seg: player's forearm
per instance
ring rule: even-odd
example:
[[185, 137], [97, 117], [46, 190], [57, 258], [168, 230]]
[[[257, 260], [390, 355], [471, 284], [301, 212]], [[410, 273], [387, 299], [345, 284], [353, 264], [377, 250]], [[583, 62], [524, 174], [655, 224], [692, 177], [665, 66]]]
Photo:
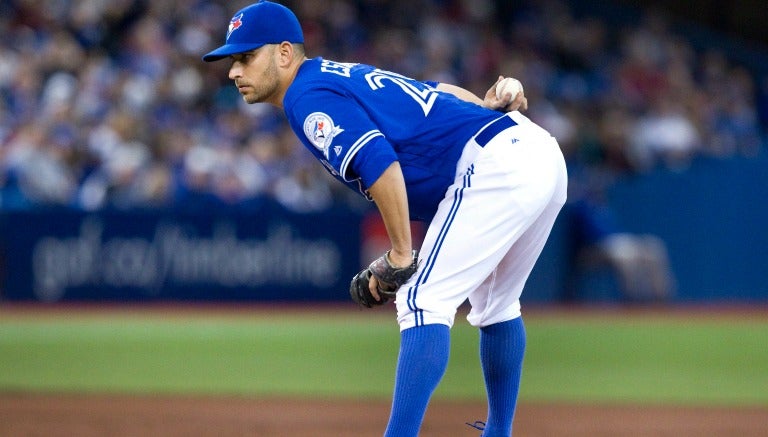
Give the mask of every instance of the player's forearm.
[[483, 106], [483, 100], [479, 97], [473, 93], [461, 87], [455, 85], [444, 83], [440, 83], [436, 86], [438, 90], [452, 94], [462, 100], [469, 102], [474, 103], [478, 105]]
[[368, 189], [369, 193], [374, 200], [380, 212], [392, 245], [392, 250], [390, 254], [390, 260], [394, 265], [402, 266], [410, 264], [412, 246], [409, 213], [405, 184], [399, 162], [395, 161], [383, 173]]
[[445, 83], [439, 83], [436, 88], [441, 91], [449, 93], [465, 101], [470, 102], [489, 109], [503, 112], [518, 111], [525, 111], [528, 107], [528, 103], [526, 98], [522, 89], [515, 95], [498, 95], [496, 89], [497, 85], [505, 78], [502, 75], [497, 80], [489, 89], [483, 99], [468, 90], [458, 86]]

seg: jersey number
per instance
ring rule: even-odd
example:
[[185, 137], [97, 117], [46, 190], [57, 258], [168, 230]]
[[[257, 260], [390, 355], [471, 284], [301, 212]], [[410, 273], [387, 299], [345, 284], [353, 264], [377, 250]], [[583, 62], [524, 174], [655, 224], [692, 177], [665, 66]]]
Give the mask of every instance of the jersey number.
[[[428, 88], [423, 90], [414, 85], [410, 79], [406, 77], [392, 72], [377, 69], [365, 75], [367, 81], [372, 90], [377, 90], [383, 88], [385, 80], [389, 80], [398, 86], [420, 106], [426, 116], [431, 110], [438, 95], [435, 90]], [[321, 64], [321, 72], [336, 74], [345, 77], [350, 77], [350, 69], [357, 64], [344, 63], [340, 63], [327, 60], [323, 60]]]
[[385, 80], [389, 80], [398, 86], [408, 95], [418, 103], [426, 116], [430, 111], [437, 97], [437, 92], [429, 88], [421, 90], [412, 83], [408, 78], [392, 72], [377, 69], [365, 75], [365, 77], [371, 89], [376, 90], [383, 88]]

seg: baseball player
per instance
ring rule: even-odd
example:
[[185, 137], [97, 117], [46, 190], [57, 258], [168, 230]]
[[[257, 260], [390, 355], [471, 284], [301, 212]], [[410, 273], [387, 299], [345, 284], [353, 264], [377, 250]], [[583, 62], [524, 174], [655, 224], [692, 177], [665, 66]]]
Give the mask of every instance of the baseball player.
[[[302, 30], [296, 16], [282, 5], [262, 0], [239, 11], [230, 20], [225, 44], [202, 57], [206, 62], [227, 58], [232, 63], [228, 74], [247, 103], [266, 102], [283, 109], [291, 126], [306, 147], [336, 179], [375, 202], [385, 224], [392, 248], [351, 280], [350, 293], [357, 303], [370, 308], [394, 297], [401, 337], [391, 413], [384, 436], [417, 436], [431, 396], [446, 370], [449, 352], [449, 335], [458, 307], [468, 298], [472, 308], [466, 319], [480, 330], [480, 357], [488, 398], [488, 413], [482, 437], [511, 435], [526, 340], [519, 297], [566, 197], [567, 169], [555, 138], [514, 109], [527, 106], [523, 93], [496, 98], [493, 86], [483, 100], [458, 86], [420, 81], [367, 65], [337, 62], [321, 58], [307, 59], [304, 51]], [[412, 248], [410, 219], [430, 223], [420, 251]]]

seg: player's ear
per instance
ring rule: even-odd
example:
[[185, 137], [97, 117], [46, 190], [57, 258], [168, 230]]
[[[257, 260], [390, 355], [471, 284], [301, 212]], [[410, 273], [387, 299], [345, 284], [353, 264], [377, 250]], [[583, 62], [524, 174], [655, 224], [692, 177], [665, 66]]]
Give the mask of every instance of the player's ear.
[[289, 42], [285, 41], [277, 45], [276, 53], [278, 65], [281, 67], [286, 67], [290, 65], [293, 59], [294, 55], [294, 46]]

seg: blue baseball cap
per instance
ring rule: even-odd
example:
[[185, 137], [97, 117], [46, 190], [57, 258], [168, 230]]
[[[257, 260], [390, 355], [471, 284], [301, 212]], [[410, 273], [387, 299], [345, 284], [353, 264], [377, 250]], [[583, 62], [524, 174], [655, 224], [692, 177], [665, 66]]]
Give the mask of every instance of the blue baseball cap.
[[294, 13], [286, 7], [280, 4], [263, 0], [244, 8], [234, 14], [229, 24], [224, 45], [203, 56], [203, 60], [207, 62], [216, 61], [235, 54], [251, 51], [268, 44], [276, 44], [285, 41], [293, 43], [304, 43], [304, 38], [300, 24]]

